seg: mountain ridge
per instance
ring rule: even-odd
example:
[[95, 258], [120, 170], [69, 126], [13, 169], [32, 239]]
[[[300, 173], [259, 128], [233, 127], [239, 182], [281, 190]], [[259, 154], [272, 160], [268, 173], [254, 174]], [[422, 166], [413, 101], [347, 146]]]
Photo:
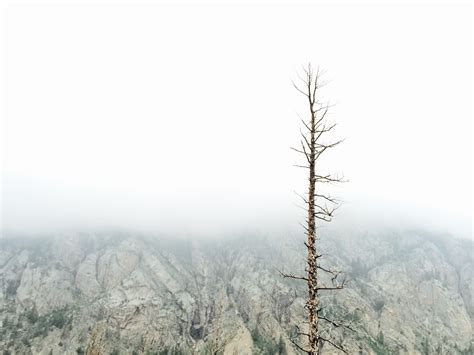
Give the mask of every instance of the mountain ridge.
[[[0, 348], [19, 354], [75, 354], [88, 349], [94, 341], [108, 353], [211, 353], [212, 349], [225, 353], [251, 354], [298, 353], [289, 340], [296, 327], [304, 321], [305, 284], [280, 278], [278, 270], [301, 272], [304, 268], [304, 247], [300, 239], [293, 237], [277, 238], [250, 234], [240, 237], [200, 240], [181, 238], [158, 237], [142, 234], [124, 232], [107, 234], [72, 234], [38, 238], [2, 238], [0, 242], [1, 324]], [[389, 230], [348, 235], [326, 230], [321, 238], [321, 250], [328, 255], [325, 264], [345, 271], [350, 282], [345, 290], [324, 294], [322, 301], [328, 315], [353, 323], [356, 332], [341, 330], [330, 335], [343, 340], [349, 352], [377, 354], [469, 353], [473, 348], [474, 304], [472, 241], [453, 239], [417, 231], [396, 231]], [[324, 353], [337, 353], [336, 349], [324, 347]]]

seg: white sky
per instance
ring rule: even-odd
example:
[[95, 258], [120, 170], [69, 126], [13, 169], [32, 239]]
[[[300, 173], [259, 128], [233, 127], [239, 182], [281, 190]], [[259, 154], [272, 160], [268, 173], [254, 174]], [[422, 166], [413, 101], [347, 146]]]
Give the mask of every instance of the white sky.
[[245, 5], [87, 4], [32, 4], [8, 3], [2, 13], [2, 228], [41, 228], [64, 226], [114, 224], [161, 227], [183, 224], [190, 230], [226, 225], [293, 222], [297, 213], [295, 191], [303, 190], [306, 172], [292, 167], [299, 159], [289, 146], [298, 145], [299, 114], [306, 113], [305, 102], [290, 85], [302, 65], [310, 62], [323, 68], [330, 83], [324, 90], [324, 96], [337, 104], [330, 115], [339, 125], [336, 136], [346, 138], [344, 145], [328, 155], [322, 166], [327, 171], [342, 171], [350, 181], [335, 192], [348, 203], [341, 213], [363, 214], [395, 221], [402, 218], [433, 224], [456, 233], [471, 234], [472, 205], [472, 9], [470, 5], [388, 4]]

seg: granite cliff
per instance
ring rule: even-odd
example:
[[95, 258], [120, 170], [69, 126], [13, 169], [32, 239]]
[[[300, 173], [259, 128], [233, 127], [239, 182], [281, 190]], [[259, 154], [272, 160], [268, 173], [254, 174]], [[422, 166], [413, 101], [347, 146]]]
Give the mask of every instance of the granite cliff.
[[[70, 234], [36, 237], [15, 237], [6, 235], [0, 241], [0, 347], [4, 354], [76, 354], [87, 353], [130, 354], [224, 353], [229, 354], [298, 354], [289, 339], [303, 319], [304, 284], [281, 278], [278, 269], [297, 273], [304, 265], [302, 239], [297, 237], [273, 238], [249, 235], [202, 240], [123, 233]], [[329, 335], [343, 341], [350, 353], [379, 354], [473, 354], [474, 291], [473, 252], [471, 241], [417, 231], [374, 231], [347, 237], [346, 233], [327, 233], [323, 238], [323, 252], [328, 255], [324, 263], [346, 271], [348, 288], [324, 295], [325, 314], [352, 324], [355, 331], [337, 330]], [[323, 353], [338, 353], [328, 346]]]

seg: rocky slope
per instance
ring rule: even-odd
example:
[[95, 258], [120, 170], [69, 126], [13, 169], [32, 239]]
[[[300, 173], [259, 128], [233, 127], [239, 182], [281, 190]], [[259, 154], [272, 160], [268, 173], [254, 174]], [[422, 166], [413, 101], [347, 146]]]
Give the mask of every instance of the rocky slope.
[[[248, 235], [237, 238], [223, 238], [198, 241], [139, 235], [132, 233], [75, 234], [30, 238], [4, 236], [0, 241], [0, 348], [7, 354], [80, 354], [92, 349], [105, 354], [168, 354], [185, 353], [268, 354], [289, 354], [298, 353], [289, 339], [303, 319], [304, 285], [295, 281], [281, 278], [277, 269], [296, 273], [304, 267], [304, 248], [300, 237], [268, 238]], [[328, 335], [343, 342], [350, 353], [377, 354], [472, 354], [474, 309], [473, 252], [471, 241], [429, 235], [415, 231], [393, 232], [360, 233], [349, 238], [340, 233], [327, 232], [323, 239], [323, 252], [329, 254], [324, 263], [346, 271], [349, 282], [343, 291], [327, 292], [323, 300], [325, 314], [352, 324], [355, 331], [341, 330], [329, 331], [328, 323], [323, 325]], [[326, 346], [324, 353], [337, 353], [336, 349]]]

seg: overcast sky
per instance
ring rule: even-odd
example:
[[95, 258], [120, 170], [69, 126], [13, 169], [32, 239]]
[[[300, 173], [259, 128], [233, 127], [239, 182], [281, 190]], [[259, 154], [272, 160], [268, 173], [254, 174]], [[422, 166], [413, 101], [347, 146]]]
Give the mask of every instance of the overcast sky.
[[351, 181], [333, 192], [346, 201], [339, 214], [389, 222], [414, 221], [464, 235], [471, 235], [472, 197], [472, 10], [470, 5], [359, 5], [208, 5], [122, 4], [84, 5], [65, 4], [31, 5], [12, 3], [3, 9], [2, 26], [2, 229], [113, 226], [168, 228], [176, 227], [204, 231], [217, 227], [294, 223], [299, 215], [295, 191], [304, 191], [305, 172], [291, 166], [300, 158], [288, 147], [299, 144], [299, 114], [306, 115], [306, 102], [290, 85], [303, 65], [309, 62], [324, 69], [329, 83], [321, 93], [334, 104], [330, 118], [339, 124], [334, 136], [347, 138], [343, 145], [327, 155], [320, 169], [343, 173]]

